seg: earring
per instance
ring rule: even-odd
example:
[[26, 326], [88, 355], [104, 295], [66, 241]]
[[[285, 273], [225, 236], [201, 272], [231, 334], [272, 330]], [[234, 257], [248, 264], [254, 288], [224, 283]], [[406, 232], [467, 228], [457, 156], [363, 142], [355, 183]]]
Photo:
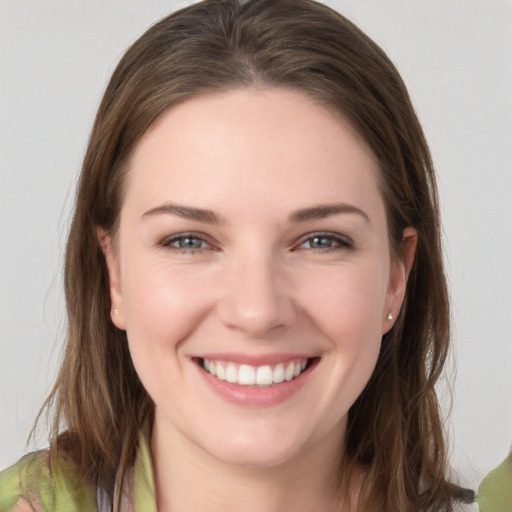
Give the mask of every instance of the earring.
[[393, 316], [390, 312], [387, 316], [388, 321], [389, 320], [393, 320]]
[[113, 316], [117, 316], [119, 313], [118, 309], [114, 309], [112, 313]]

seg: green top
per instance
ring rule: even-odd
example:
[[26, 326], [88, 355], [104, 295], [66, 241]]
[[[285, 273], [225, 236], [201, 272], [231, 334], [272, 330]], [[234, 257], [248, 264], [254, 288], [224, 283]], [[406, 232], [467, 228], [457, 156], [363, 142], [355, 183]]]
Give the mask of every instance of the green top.
[[[24, 457], [14, 465], [4, 471], [0, 472], [0, 512], [22, 512], [26, 511], [47, 512], [59, 511], [74, 512], [98, 512], [97, 490], [95, 486], [85, 486], [72, 463], [64, 458], [59, 459], [54, 470], [50, 471], [47, 449], [29, 454]], [[132, 488], [122, 490], [132, 496], [132, 512], [157, 512], [154, 491], [153, 477], [150, 454], [146, 439], [141, 434], [133, 473]]]
[[496, 468], [487, 475], [479, 486], [477, 500], [480, 508], [480, 512], [512, 512], [512, 451], [508, 457]]
[[[47, 449], [26, 455], [13, 466], [0, 473], [0, 512], [23, 512], [27, 511], [44, 512], [104, 512], [98, 510], [97, 489], [93, 486], [85, 486], [72, 463], [64, 458], [59, 459], [54, 470], [50, 471]], [[141, 433], [133, 473], [133, 478], [129, 478], [129, 485], [124, 484], [123, 493], [129, 496], [129, 505], [123, 508], [123, 512], [157, 512], [154, 489], [154, 483], [150, 453], [146, 439]], [[488, 474], [480, 486], [478, 493], [478, 502], [481, 512], [512, 512], [512, 453], [502, 464]]]

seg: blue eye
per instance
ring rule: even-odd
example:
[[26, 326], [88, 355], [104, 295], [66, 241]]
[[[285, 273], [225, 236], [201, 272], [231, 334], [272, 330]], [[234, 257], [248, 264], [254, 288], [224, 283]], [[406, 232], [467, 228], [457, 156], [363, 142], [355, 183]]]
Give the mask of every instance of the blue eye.
[[353, 247], [352, 242], [348, 239], [339, 235], [337, 235], [326, 233], [319, 233], [311, 235], [304, 239], [299, 246], [299, 248], [306, 249], [310, 249], [322, 251], [339, 250], [347, 249]]
[[198, 249], [203, 247], [203, 241], [197, 238], [193, 237], [184, 237], [178, 239], [174, 241], [171, 245], [175, 245], [177, 247], [187, 249]]
[[161, 242], [162, 246], [180, 251], [187, 252], [192, 252], [200, 250], [207, 248], [209, 244], [205, 240], [199, 236], [193, 234], [185, 233], [170, 237]]
[[316, 236], [308, 239], [303, 245], [309, 245], [309, 248], [319, 249], [332, 248], [335, 242], [331, 237], [323, 236]]

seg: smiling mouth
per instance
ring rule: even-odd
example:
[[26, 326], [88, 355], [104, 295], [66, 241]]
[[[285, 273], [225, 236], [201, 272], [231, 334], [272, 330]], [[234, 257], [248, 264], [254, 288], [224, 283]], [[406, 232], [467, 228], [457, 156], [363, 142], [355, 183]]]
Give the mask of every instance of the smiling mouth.
[[265, 365], [254, 366], [246, 364], [238, 364], [231, 362], [210, 360], [205, 358], [200, 358], [196, 361], [202, 369], [220, 381], [224, 381], [241, 386], [245, 386], [268, 387], [286, 382], [292, 381], [309, 369], [317, 362], [319, 358], [306, 358], [296, 359], [282, 363]]

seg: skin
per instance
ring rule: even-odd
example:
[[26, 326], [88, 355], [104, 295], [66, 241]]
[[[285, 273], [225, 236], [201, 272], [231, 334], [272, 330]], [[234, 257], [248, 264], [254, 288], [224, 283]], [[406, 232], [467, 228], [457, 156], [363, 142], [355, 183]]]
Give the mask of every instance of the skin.
[[[346, 123], [295, 90], [249, 88], [196, 97], [170, 109], [143, 137], [130, 164], [118, 231], [115, 240], [98, 231], [109, 269], [114, 324], [127, 332], [131, 354], [140, 379], [156, 405], [156, 418], [151, 440], [159, 511], [218, 511], [340, 510], [336, 479], [348, 411], [367, 383], [375, 366], [383, 334], [391, 328], [402, 303], [417, 236], [411, 227], [404, 231], [404, 256], [391, 259], [384, 203], [378, 188], [379, 169], [370, 150]], [[276, 354], [305, 354], [318, 362], [306, 375], [302, 386], [283, 401], [269, 406], [232, 404], [212, 391], [196, 359], [211, 353], [269, 357]], [[211, 210], [219, 222], [182, 218], [169, 204]], [[297, 211], [330, 204], [346, 206], [317, 218], [292, 218]], [[193, 248], [181, 247], [186, 233]]]

